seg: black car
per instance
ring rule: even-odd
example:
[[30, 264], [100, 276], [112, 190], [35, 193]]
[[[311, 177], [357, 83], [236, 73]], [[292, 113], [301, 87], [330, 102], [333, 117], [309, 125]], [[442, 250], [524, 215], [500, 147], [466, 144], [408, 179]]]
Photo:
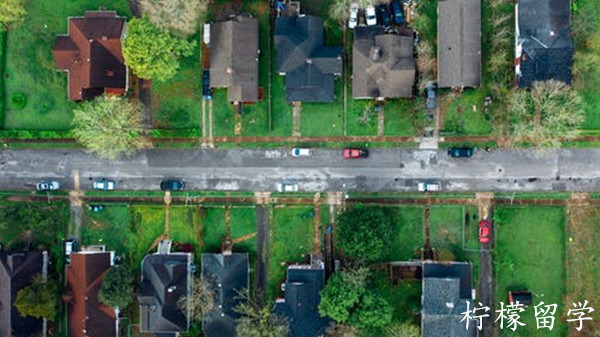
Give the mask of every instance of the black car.
[[455, 158], [458, 157], [467, 157], [467, 158], [472, 156], [474, 152], [474, 148], [470, 147], [453, 147], [448, 149], [448, 155]]
[[378, 15], [380, 20], [380, 24], [384, 26], [384, 27], [388, 27], [391, 26], [391, 20], [390, 13], [388, 8], [388, 4], [382, 3], [377, 8]]
[[180, 191], [184, 189], [185, 185], [183, 181], [175, 179], [171, 179], [167, 180], [162, 180], [160, 186], [161, 190], [166, 191]]
[[203, 95], [206, 99], [211, 99], [212, 97], [212, 90], [210, 87], [210, 72], [207, 68], [203, 71], [202, 82], [203, 85], [202, 89]]

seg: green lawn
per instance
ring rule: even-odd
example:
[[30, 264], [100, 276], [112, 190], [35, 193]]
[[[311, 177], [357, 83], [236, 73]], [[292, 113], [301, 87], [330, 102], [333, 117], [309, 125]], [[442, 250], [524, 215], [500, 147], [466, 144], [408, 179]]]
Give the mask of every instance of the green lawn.
[[[127, 0], [86, 0], [74, 1], [68, 0], [46, 1], [36, 0], [26, 2], [27, 14], [24, 21], [16, 28], [9, 31], [7, 38], [5, 80], [7, 102], [3, 124], [3, 128], [28, 129], [60, 130], [69, 129], [72, 114], [72, 110], [75, 105], [67, 100], [67, 74], [56, 70], [52, 54], [52, 50], [57, 34], [67, 34], [67, 16], [83, 16], [85, 10], [96, 10], [100, 7], [117, 10], [118, 15], [130, 16], [129, 7]], [[18, 110], [10, 105], [10, 96], [18, 92], [26, 94], [27, 104], [23, 110]]]
[[415, 127], [416, 120], [423, 117], [418, 115], [419, 112], [415, 108], [415, 104], [422, 103], [422, 100], [416, 100], [398, 99], [396, 100], [391, 100], [386, 102], [385, 108], [384, 135], [389, 136], [413, 136], [417, 131]]
[[[359, 136], [376, 136], [378, 129], [378, 116], [374, 109], [374, 101], [364, 99], [358, 100], [352, 99], [352, 92], [351, 81], [348, 85], [347, 109], [346, 120], [346, 129], [348, 135]], [[364, 118], [365, 114], [369, 117]]]
[[385, 208], [386, 212], [390, 215], [394, 226], [393, 238], [389, 244], [391, 247], [390, 249], [389, 260], [394, 261], [404, 261], [420, 257], [420, 249], [424, 246], [423, 208], [415, 206], [409, 206], [405, 207], [389, 207]]
[[[478, 135], [483, 135], [490, 134], [493, 128], [490, 115], [484, 113], [483, 106], [485, 95], [483, 88], [467, 89], [459, 96], [453, 99], [451, 94], [446, 95], [443, 100], [451, 100], [445, 108], [445, 113], [444, 124], [442, 128], [442, 132], [461, 134]], [[475, 105], [475, 111], [472, 110]]]
[[[544, 336], [564, 336], [566, 331], [565, 324], [559, 320], [565, 309], [563, 299], [565, 288], [565, 209], [557, 207], [510, 207], [500, 206], [495, 208], [494, 213], [497, 237], [497, 244], [494, 254], [494, 264], [496, 279], [496, 290], [497, 310], [500, 302], [507, 303], [508, 290], [530, 290], [534, 293], [533, 303], [538, 304], [541, 300], [547, 304], [558, 304], [554, 329], [550, 331], [544, 331]], [[527, 325], [518, 328], [514, 333], [510, 330], [501, 330], [499, 336], [533, 336], [538, 334], [534, 316], [534, 310], [530, 307], [522, 315], [521, 321]]]
[[217, 253], [221, 252], [221, 241], [225, 236], [225, 212], [224, 208], [203, 207], [200, 211], [201, 215], [203, 247], [202, 251], [206, 252]]
[[301, 116], [301, 124], [300, 128], [302, 136], [342, 136], [343, 134], [344, 123], [343, 118], [343, 91], [341, 79], [337, 79], [335, 83], [336, 100], [331, 103], [302, 103]]

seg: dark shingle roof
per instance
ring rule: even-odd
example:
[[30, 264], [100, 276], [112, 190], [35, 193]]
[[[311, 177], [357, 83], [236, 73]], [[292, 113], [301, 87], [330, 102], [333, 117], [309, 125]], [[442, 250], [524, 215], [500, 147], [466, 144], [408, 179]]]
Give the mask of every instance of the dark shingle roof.
[[413, 53], [413, 44], [412, 37], [389, 34], [385, 34], [381, 25], [371, 27], [356, 27], [353, 48], [353, 85], [352, 89], [354, 98], [374, 98], [383, 97], [388, 98], [411, 97], [415, 74], [415, 63]]
[[341, 74], [342, 69], [341, 52], [341, 47], [324, 46], [323, 19], [312, 16], [296, 16], [292, 17], [278, 17], [276, 21], [275, 38], [275, 45], [277, 53], [277, 72], [286, 74], [286, 97], [288, 101], [327, 102], [335, 100], [334, 85], [334, 75]]
[[222, 337], [235, 336], [235, 321], [239, 316], [234, 310], [239, 303], [239, 292], [249, 288], [249, 257], [247, 253], [234, 253], [230, 255], [206, 253], [202, 255], [202, 279], [211, 283], [211, 288], [216, 292], [216, 305], [213, 310], [203, 317], [203, 328], [207, 337]]
[[481, 0], [439, 0], [438, 5], [438, 87], [476, 87], [480, 85], [481, 67]]
[[231, 20], [217, 23], [211, 25], [211, 46], [210, 83], [211, 87], [228, 87], [228, 101], [235, 102], [253, 102], [258, 100], [258, 68], [259, 46], [258, 20], [247, 15], [239, 15]]
[[518, 63], [517, 68], [518, 86], [523, 87], [530, 87], [534, 81], [543, 81], [554, 79], [570, 84], [572, 80], [571, 69], [574, 50], [574, 45], [570, 31], [570, 2], [561, 0], [519, 0], [517, 4], [517, 55]]
[[287, 271], [287, 279], [285, 285], [285, 296], [284, 300], [278, 300], [275, 306], [276, 313], [287, 318], [290, 326], [289, 337], [306, 337], [323, 336], [331, 321], [327, 318], [321, 317], [318, 312], [318, 307], [320, 300], [320, 291], [324, 288], [325, 282], [324, 268], [311, 268], [308, 266], [290, 266]]
[[44, 263], [46, 263], [46, 251], [14, 252], [8, 252], [2, 251], [0, 254], [0, 336], [27, 337], [39, 334], [42, 329], [42, 321], [31, 317], [21, 317], [17, 309], [13, 305], [18, 292], [29, 285], [36, 276], [42, 273]]
[[170, 254], [157, 254], [147, 255], [142, 262], [142, 277], [138, 299], [140, 306], [141, 328], [142, 332], [171, 333], [187, 331], [189, 327], [187, 312], [182, 312], [177, 304], [180, 298], [189, 295], [192, 254], [188, 253], [172, 253]]

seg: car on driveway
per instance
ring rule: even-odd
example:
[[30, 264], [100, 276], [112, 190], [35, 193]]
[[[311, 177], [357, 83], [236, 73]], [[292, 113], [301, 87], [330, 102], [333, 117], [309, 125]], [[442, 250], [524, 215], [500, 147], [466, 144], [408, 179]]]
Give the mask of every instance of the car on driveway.
[[39, 191], [48, 191], [59, 190], [60, 188], [60, 183], [57, 181], [41, 181], [36, 184], [36, 189]]
[[423, 192], [433, 192], [440, 191], [441, 189], [441, 184], [438, 182], [424, 181], [426, 182], [422, 182], [418, 183], [418, 191]]
[[380, 22], [384, 27], [388, 27], [392, 25], [390, 14], [387, 3], [380, 3], [382, 4], [378, 5], [377, 10], [379, 16]]
[[102, 190], [107, 191], [116, 189], [115, 188], [115, 182], [112, 180], [110, 180], [103, 178], [96, 180], [93, 183], [93, 188], [96, 190]]
[[64, 250], [65, 258], [67, 263], [70, 263], [70, 259], [71, 253], [76, 252], [77, 250], [77, 243], [76, 239], [72, 238], [67, 240], [64, 243]]
[[490, 223], [486, 220], [482, 220], [479, 224], [479, 239], [480, 243], [484, 244], [489, 242], [490, 236], [490, 231], [491, 227]]
[[202, 84], [203, 97], [209, 100], [212, 99], [212, 90], [210, 86], [210, 70], [206, 69], [204, 71], [203, 69]]
[[345, 159], [368, 158], [369, 154], [368, 149], [362, 148], [347, 148], [343, 150], [343, 155]]
[[284, 182], [277, 184], [277, 191], [280, 192], [297, 192], [298, 190], [298, 184], [293, 182]]
[[294, 157], [306, 157], [311, 155], [312, 153], [311, 149], [305, 148], [293, 148], [291, 151], [291, 155]]
[[467, 158], [472, 157], [472, 156], [474, 152], [474, 148], [470, 147], [452, 147], [447, 150], [447, 152], [450, 157], [457, 158], [463, 157]]
[[357, 26], [358, 22], [358, 18], [359, 4], [357, 3], [352, 3], [350, 6], [350, 13], [348, 25], [349, 29], [353, 29]]
[[426, 99], [426, 105], [427, 109], [435, 109], [437, 106], [435, 88], [435, 84], [430, 81], [426, 83], [427, 96]]
[[367, 26], [372, 26], [377, 25], [377, 20], [375, 8], [373, 5], [369, 5], [365, 8], [366, 20]]
[[401, 0], [394, 0], [391, 2], [391, 6], [393, 13], [394, 22], [399, 25], [403, 24], [404, 22], [404, 12], [403, 7], [400, 1]]
[[184, 189], [185, 188], [185, 184], [182, 180], [174, 179], [169, 179], [161, 181], [160, 186], [161, 190], [166, 191], [180, 191]]

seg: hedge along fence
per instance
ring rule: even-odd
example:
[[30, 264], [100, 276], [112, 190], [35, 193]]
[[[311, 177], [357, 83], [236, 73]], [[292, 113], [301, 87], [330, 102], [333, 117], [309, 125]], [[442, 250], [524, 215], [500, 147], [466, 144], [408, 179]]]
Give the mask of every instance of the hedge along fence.
[[6, 62], [6, 31], [0, 27], [0, 128], [3, 127], [5, 119], [4, 113], [5, 113], [6, 98], [5, 95], [5, 85], [4, 81]]
[[0, 140], [3, 139], [60, 139], [73, 138], [73, 136], [69, 130], [53, 131], [55, 130], [22, 130], [12, 129], [10, 130], [0, 130]]

